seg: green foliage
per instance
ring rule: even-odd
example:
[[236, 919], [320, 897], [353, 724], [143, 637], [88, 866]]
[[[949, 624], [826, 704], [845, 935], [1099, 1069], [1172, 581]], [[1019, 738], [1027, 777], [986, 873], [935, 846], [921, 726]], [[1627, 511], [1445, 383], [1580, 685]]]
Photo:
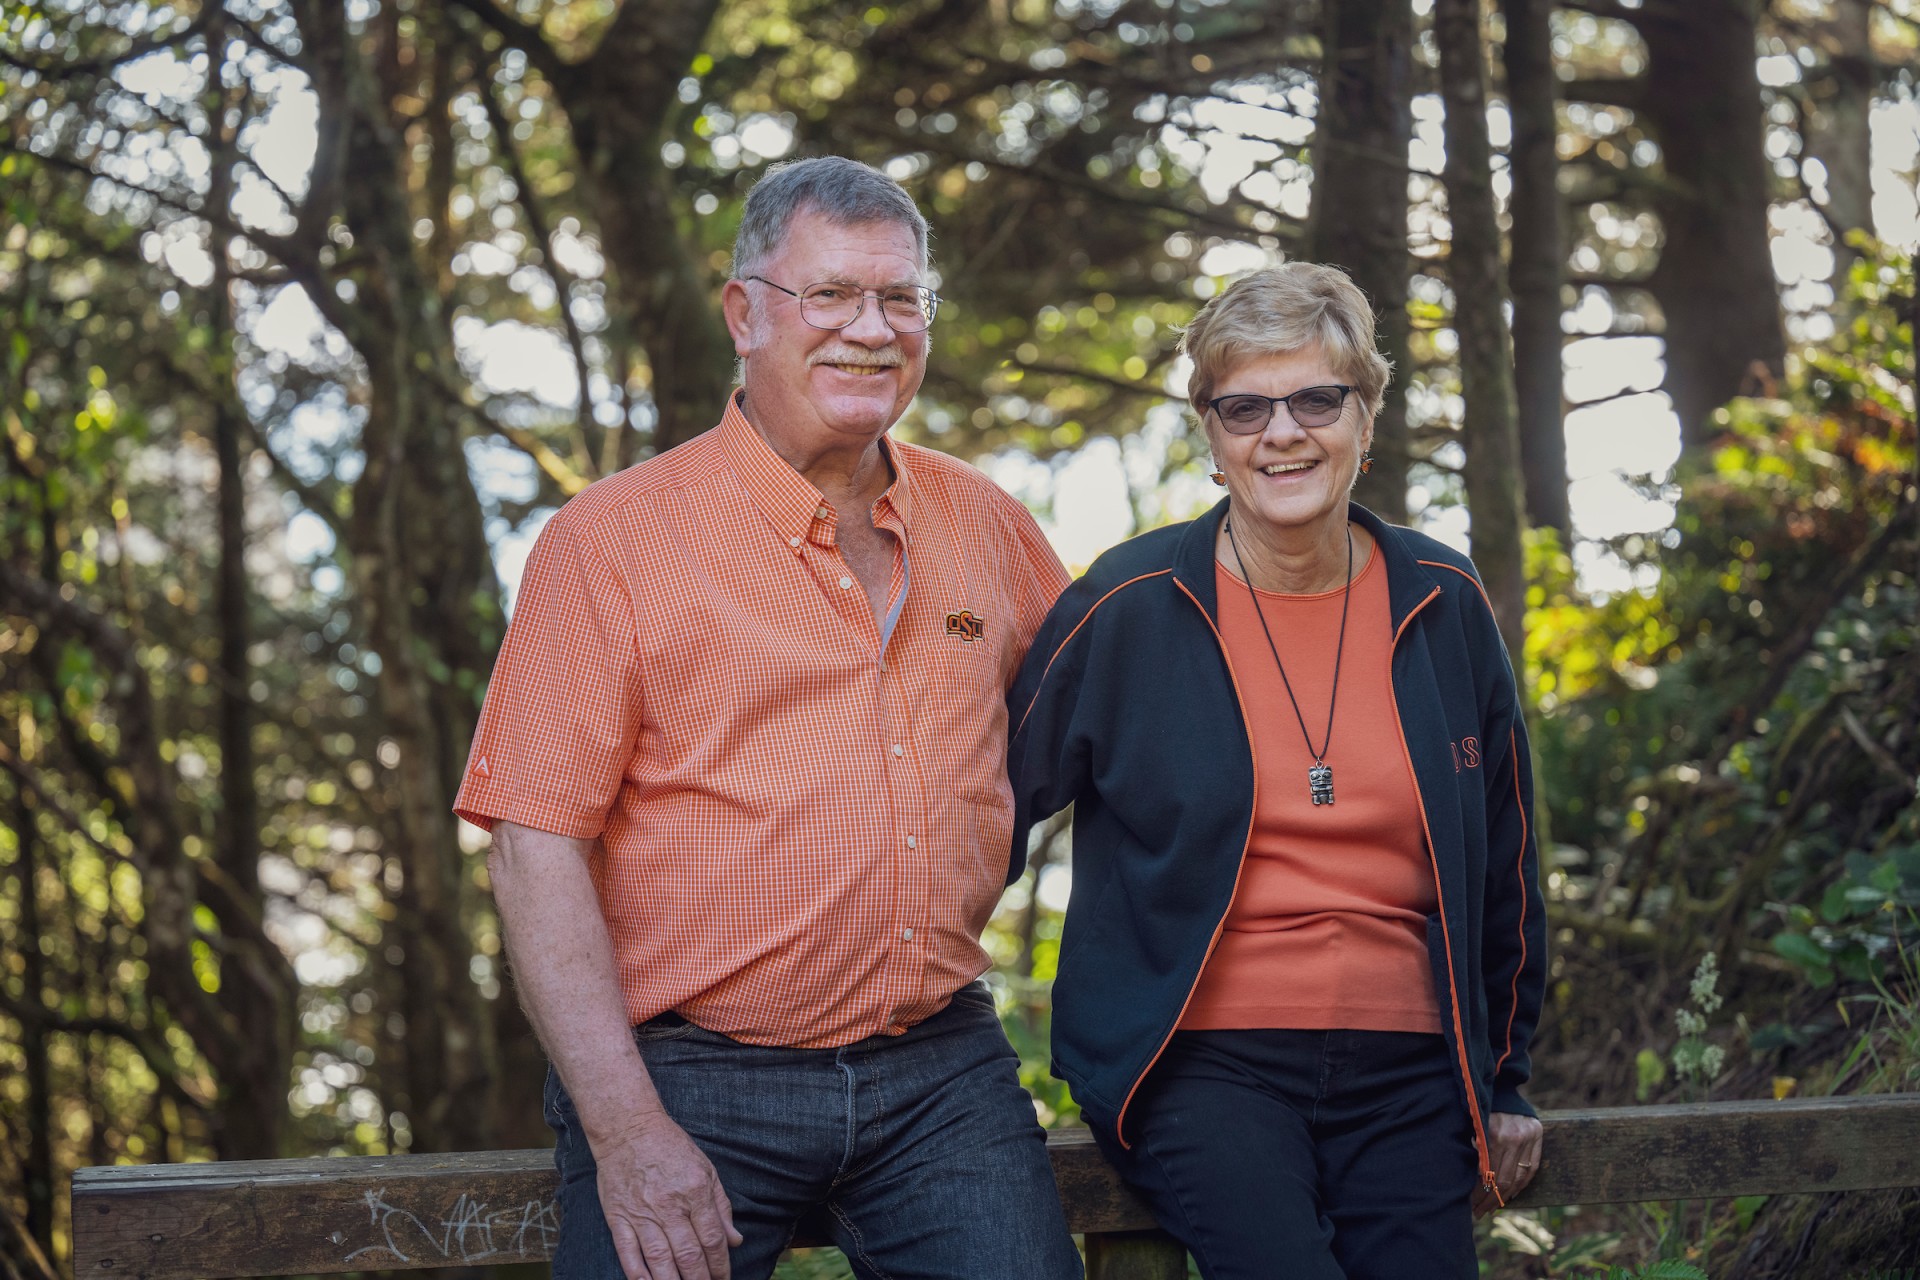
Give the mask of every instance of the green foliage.
[[1664, 539], [1624, 538], [1614, 548], [1644, 586], [1610, 598], [1585, 600], [1573, 585], [1569, 562], [1549, 543], [1536, 545], [1526, 661], [1536, 700], [1541, 781], [1563, 870], [1551, 876], [1566, 916], [1601, 937], [1634, 940], [1676, 971], [1681, 947], [1703, 922], [1726, 938], [1747, 927], [1762, 931], [1772, 954], [1816, 985], [1868, 982], [1901, 940], [1920, 874], [1915, 709], [1920, 703], [1916, 520], [1901, 496], [1915, 463], [1904, 397], [1912, 376], [1911, 334], [1893, 306], [1913, 277], [1907, 259], [1884, 251], [1856, 264], [1848, 323], [1832, 343], [1800, 353], [1775, 397], [1737, 401], [1722, 412], [1717, 446], [1695, 464], [1683, 463], [1675, 526]]
[[1534, 1210], [1503, 1210], [1482, 1221], [1477, 1228], [1484, 1273], [1491, 1267], [1511, 1275], [1512, 1269], [1499, 1267], [1502, 1261], [1520, 1260], [1520, 1274], [1547, 1277], [1585, 1277], [1591, 1268], [1604, 1266], [1623, 1247], [1624, 1234], [1613, 1230], [1579, 1229], [1590, 1225], [1591, 1211], [1573, 1207], [1557, 1207]]
[[852, 1280], [853, 1273], [843, 1254], [838, 1249], [818, 1248], [792, 1252], [782, 1259], [774, 1271], [774, 1280]]
[[[1920, 1088], [1920, 948], [1907, 944], [1899, 945], [1883, 972], [1872, 975], [1871, 990], [1852, 996], [1838, 1007], [1848, 1014], [1850, 1026], [1860, 1011], [1865, 1013], [1853, 1048], [1835, 1072], [1843, 1080], [1862, 1064], [1865, 1068], [1860, 1087], [1861, 1092], [1909, 1092]], [[1920, 921], [1911, 909], [1906, 913], [1909, 935], [1915, 934]]]
[[1708, 1273], [1697, 1266], [1676, 1260], [1662, 1260], [1637, 1269], [1615, 1265], [1590, 1274], [1598, 1280], [1709, 1280]]
[[1903, 939], [1917, 936], [1912, 925], [1914, 913], [1920, 909], [1920, 843], [1904, 842], [1878, 856], [1855, 849], [1846, 853], [1841, 874], [1827, 885], [1815, 908], [1798, 903], [1782, 904], [1780, 911], [1787, 926], [1772, 938], [1773, 950], [1799, 967], [1813, 985], [1825, 987], [1835, 982], [1836, 973], [1855, 984], [1879, 981], [1888, 959]]

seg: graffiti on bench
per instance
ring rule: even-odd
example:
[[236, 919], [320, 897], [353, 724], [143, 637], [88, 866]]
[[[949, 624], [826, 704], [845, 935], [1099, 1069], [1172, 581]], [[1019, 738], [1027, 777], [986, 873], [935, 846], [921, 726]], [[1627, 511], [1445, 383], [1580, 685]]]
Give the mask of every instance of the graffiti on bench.
[[437, 1223], [438, 1232], [409, 1210], [387, 1202], [384, 1187], [363, 1194], [371, 1224], [382, 1232], [383, 1242], [354, 1250], [342, 1259], [342, 1263], [376, 1265], [381, 1254], [406, 1265], [431, 1256], [458, 1265], [490, 1260], [544, 1260], [552, 1254], [560, 1221], [559, 1205], [553, 1199], [534, 1199], [512, 1208], [490, 1210], [488, 1205], [462, 1192]]

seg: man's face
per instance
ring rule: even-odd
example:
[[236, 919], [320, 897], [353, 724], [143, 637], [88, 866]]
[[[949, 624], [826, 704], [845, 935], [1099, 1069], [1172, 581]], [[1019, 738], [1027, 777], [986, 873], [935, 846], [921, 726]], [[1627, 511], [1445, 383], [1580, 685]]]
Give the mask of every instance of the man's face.
[[[925, 372], [927, 333], [896, 334], [883, 317], [877, 298], [867, 298], [855, 322], [840, 330], [815, 329], [802, 318], [800, 300], [766, 284], [751, 280], [729, 282], [726, 293], [726, 316], [743, 366], [747, 401], [770, 426], [821, 446], [872, 442], [892, 426], [919, 389]], [[897, 223], [836, 224], [804, 210], [789, 225], [784, 245], [756, 273], [797, 294], [823, 281], [882, 293], [890, 286], [923, 284], [912, 230]]]

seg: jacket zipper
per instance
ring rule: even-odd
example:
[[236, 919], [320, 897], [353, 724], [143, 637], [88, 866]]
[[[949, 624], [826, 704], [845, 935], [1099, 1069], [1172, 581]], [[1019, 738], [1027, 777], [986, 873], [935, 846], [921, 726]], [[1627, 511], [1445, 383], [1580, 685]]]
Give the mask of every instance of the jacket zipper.
[[[1132, 1149], [1124, 1134], [1125, 1115], [1139, 1087], [1163, 1053], [1180, 1023], [1223, 931], [1244, 872], [1246, 855], [1257, 819], [1258, 785], [1259, 771], [1250, 728], [1248, 738], [1253, 781], [1252, 788], [1253, 807], [1250, 811], [1249, 825], [1237, 866], [1233, 887], [1227, 904], [1213, 930], [1200, 966], [1196, 971], [1180, 1010], [1152, 1056], [1130, 1085], [1116, 1118], [1115, 1131], [1123, 1149]], [[1247, 710], [1225, 643], [1211, 617], [1187, 587], [1176, 576], [1173, 581], [1194, 605], [1215, 635], [1244, 723], [1247, 722]]]
[[[1397, 732], [1414, 789], [1433, 870], [1446, 956], [1449, 992], [1457, 1058], [1469, 1111], [1479, 1151], [1480, 1174], [1483, 1190], [1492, 1191], [1503, 1208], [1505, 1203], [1498, 1190], [1491, 1164], [1491, 1156], [1467, 1055], [1451, 942], [1437, 853], [1427, 818], [1427, 810], [1406, 738], [1389, 667], [1388, 689]], [[1406, 629], [1418, 612], [1441, 593], [1437, 585], [1405, 618], [1395, 633], [1390, 659]]]
[[[1390, 673], [1388, 687], [1398, 735], [1414, 789], [1429, 849], [1443, 931], [1457, 1057], [1469, 1111], [1477, 1142], [1482, 1186], [1500, 1199], [1490, 1161], [1490, 1153], [1466, 1051], [1450, 937], [1435, 847], [1427, 821], [1425, 803], [1407, 744]], [[1176, 1017], [1153, 1054], [1131, 1084], [1116, 1117], [1115, 1130], [1123, 1149], [1132, 1149], [1124, 1134], [1125, 1117], [1137, 1090], [1162, 1055], [1180, 1023], [1222, 933], [1243, 875], [1246, 857], [1257, 816], [1259, 767], [1249, 730], [1249, 750], [1253, 769], [1252, 812], [1227, 907], [1214, 927], [1204, 956]], [[1242, 716], [1246, 721], [1246, 706], [1224, 640], [1211, 618], [1188, 588], [1176, 578], [1175, 583], [1201, 614], [1218, 642]], [[1413, 617], [1441, 593], [1437, 586], [1412, 609], [1396, 631], [1390, 653], [1395, 651]]]

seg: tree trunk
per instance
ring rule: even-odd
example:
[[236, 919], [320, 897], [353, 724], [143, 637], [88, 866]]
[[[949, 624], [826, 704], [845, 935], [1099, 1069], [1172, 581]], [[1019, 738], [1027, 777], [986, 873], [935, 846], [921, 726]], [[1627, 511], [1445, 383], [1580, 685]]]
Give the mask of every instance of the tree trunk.
[[711, 277], [679, 230], [673, 194], [660, 152], [680, 78], [707, 38], [719, 0], [680, 0], [676, 3], [627, 4], [618, 12], [592, 57], [586, 63], [551, 70], [581, 160], [582, 192], [594, 212], [633, 332], [648, 360], [655, 413], [654, 448], [661, 451], [709, 428], [719, 420], [731, 382], [733, 347], [714, 301]]
[[1513, 377], [1502, 305], [1504, 297], [1500, 236], [1491, 181], [1491, 149], [1486, 120], [1486, 72], [1481, 31], [1481, 0], [1434, 0], [1433, 19], [1445, 104], [1445, 181], [1451, 230], [1449, 265], [1464, 406], [1463, 438], [1467, 459], [1464, 475], [1471, 518], [1471, 550], [1511, 654], [1518, 660], [1522, 638], [1525, 589], [1520, 464]]
[[[44, 1026], [32, 1017], [18, 1018], [21, 1031], [20, 1051], [24, 1060], [26, 1155], [24, 1173], [25, 1229], [44, 1254], [52, 1255], [55, 1171], [52, 1147], [52, 1103], [47, 1036]], [[22, 1002], [36, 1012], [45, 1007], [45, 962], [39, 948], [43, 937], [38, 888], [39, 843], [34, 808], [29, 797], [16, 781], [13, 799], [14, 830], [18, 841], [17, 871], [20, 878], [19, 955], [21, 960]]]
[[451, 390], [460, 383], [446, 313], [434, 284], [415, 256], [405, 146], [387, 106], [401, 96], [399, 85], [376, 79], [376, 70], [400, 65], [383, 43], [396, 39], [393, 28], [372, 37], [369, 51], [332, 0], [305, 0], [296, 10], [316, 71], [314, 82], [323, 110], [343, 120], [341, 209], [367, 265], [354, 279], [360, 302], [349, 311], [315, 298], [366, 360], [369, 398], [360, 442], [366, 464], [354, 487], [349, 542], [365, 643], [380, 658], [375, 687], [397, 804], [388, 847], [403, 871], [398, 918], [388, 927], [388, 943], [401, 949], [404, 1087], [397, 1099], [419, 1151], [478, 1149], [490, 1145], [497, 1113], [499, 1066], [492, 1013], [468, 974], [473, 950], [466, 922], [472, 883], [450, 809], [473, 720], [471, 693], [460, 687], [485, 670], [477, 602], [496, 591], [479, 508], [463, 450], [462, 407]]
[[1411, 369], [1408, 313], [1407, 160], [1412, 128], [1411, 97], [1413, 22], [1409, 0], [1349, 0], [1326, 6], [1308, 255], [1344, 268], [1376, 309], [1378, 346], [1395, 368], [1375, 423], [1375, 468], [1358, 482], [1356, 498], [1383, 517], [1398, 524], [1407, 521], [1408, 446], [1406, 388]]
[[1756, 75], [1756, 0], [1693, 0], [1621, 15], [1634, 23], [1649, 45], [1649, 66], [1643, 87], [1644, 114], [1663, 150], [1665, 176], [1654, 192], [1665, 241], [1649, 284], [1666, 318], [1667, 387], [1680, 420], [1685, 445], [1694, 449], [1712, 439], [1712, 412], [1735, 395], [1764, 389], [1783, 374], [1785, 349], [1768, 235], [1769, 171], [1763, 149], [1763, 109]]
[[1563, 306], [1562, 290], [1566, 257], [1558, 188], [1556, 77], [1552, 57], [1549, 0], [1501, 0], [1507, 26], [1503, 57], [1513, 134], [1510, 155], [1512, 180], [1510, 249], [1515, 383], [1526, 515], [1531, 526], [1558, 530], [1563, 547], [1571, 538], [1564, 421]]
[[[256, 790], [249, 648], [252, 641], [247, 567], [245, 459], [242, 444], [245, 418], [233, 380], [234, 326], [230, 293], [231, 275], [226, 233], [210, 226], [208, 251], [214, 271], [208, 295], [218, 393], [211, 406], [211, 429], [217, 466], [218, 563], [216, 567], [216, 622], [219, 638], [216, 696], [220, 771], [221, 811], [215, 839], [215, 860], [239, 908], [257, 920], [264, 915], [259, 881], [260, 813]], [[240, 1028], [247, 1057], [221, 1078], [223, 1153], [233, 1158], [268, 1159], [282, 1156], [294, 1038], [292, 974], [281, 964], [243, 965], [237, 951], [224, 967], [223, 994]], [[240, 122], [226, 117], [238, 105], [236, 92], [222, 85], [227, 24], [217, 16], [208, 28], [208, 82], [204, 97], [214, 151], [209, 186], [208, 206], [224, 213], [232, 199]]]
[[[1877, 72], [1871, 41], [1872, 0], [1832, 0], [1833, 17], [1821, 27], [1819, 42], [1826, 54], [1825, 74], [1808, 77], [1814, 109], [1806, 123], [1806, 151], [1825, 167], [1827, 199], [1825, 214], [1839, 232], [1861, 229], [1873, 231], [1870, 142], [1870, 116]], [[1837, 297], [1857, 254], [1836, 235], [1834, 286]]]

